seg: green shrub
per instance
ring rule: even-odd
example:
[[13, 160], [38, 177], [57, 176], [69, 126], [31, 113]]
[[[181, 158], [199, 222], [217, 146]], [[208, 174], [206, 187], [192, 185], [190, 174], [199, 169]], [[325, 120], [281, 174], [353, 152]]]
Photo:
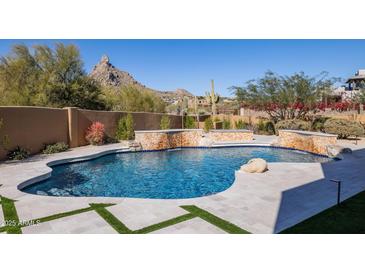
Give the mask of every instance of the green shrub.
[[330, 120], [330, 117], [318, 116], [320, 117], [315, 117], [312, 123], [312, 130], [315, 131], [319, 131], [324, 132], [324, 124], [329, 118]]
[[135, 136], [134, 129], [134, 123], [132, 115], [129, 113], [126, 115], [119, 119], [117, 126], [116, 135], [116, 139], [121, 140], [130, 140], [134, 139], [134, 134]]
[[265, 131], [270, 135], [274, 135], [276, 131], [275, 130], [275, 126], [273, 122], [271, 121], [266, 121], [265, 124]]
[[274, 135], [275, 133], [275, 127], [272, 121], [259, 120], [259, 123], [257, 125], [257, 133], [259, 134], [270, 135]]
[[278, 122], [275, 126], [276, 130], [282, 129], [299, 130], [309, 131], [311, 128], [311, 122], [295, 119], [291, 120], [283, 120]]
[[160, 128], [161, 130], [165, 130], [170, 129], [170, 118], [168, 116], [164, 115], [165, 116], [162, 116], [160, 123]]
[[231, 124], [230, 120], [226, 119], [223, 120], [222, 128], [225, 129], [231, 129]]
[[184, 127], [184, 128], [191, 129], [195, 128], [195, 121], [193, 117], [191, 116], [185, 116]]
[[213, 122], [211, 118], [207, 118], [204, 122], [204, 131], [207, 132], [208, 132], [214, 127]]
[[62, 152], [66, 151], [70, 148], [69, 147], [66, 143], [62, 142], [57, 142], [57, 143], [46, 145], [43, 151], [41, 152], [44, 154], [50, 154]]
[[247, 129], [248, 124], [242, 120], [237, 120], [239, 121], [235, 121], [235, 128], [238, 129]]
[[350, 136], [360, 136], [364, 135], [364, 130], [363, 126], [359, 123], [358, 122], [341, 119], [332, 118], [327, 120], [324, 124], [324, 130], [326, 133], [339, 135], [338, 136], [338, 138], [343, 139], [344, 139]]
[[265, 129], [265, 125], [263, 120], [259, 120], [259, 124], [258, 122], [257, 127], [258, 131], [264, 131]]
[[16, 148], [8, 152], [7, 157], [10, 160], [22, 160], [28, 158], [30, 154], [27, 150], [19, 146], [16, 147]]

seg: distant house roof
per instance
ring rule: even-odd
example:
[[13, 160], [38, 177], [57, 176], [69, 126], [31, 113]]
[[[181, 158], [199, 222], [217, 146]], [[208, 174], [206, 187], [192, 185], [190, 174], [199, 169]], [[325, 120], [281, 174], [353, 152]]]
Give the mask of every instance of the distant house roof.
[[354, 76], [349, 78], [346, 82], [347, 83], [348, 83], [361, 80], [365, 80], [365, 74], [364, 76], [362, 75], [357, 75], [359, 76]]
[[363, 69], [358, 70], [355, 74], [355, 76], [349, 78], [346, 82], [347, 83], [362, 81], [365, 81], [365, 70]]

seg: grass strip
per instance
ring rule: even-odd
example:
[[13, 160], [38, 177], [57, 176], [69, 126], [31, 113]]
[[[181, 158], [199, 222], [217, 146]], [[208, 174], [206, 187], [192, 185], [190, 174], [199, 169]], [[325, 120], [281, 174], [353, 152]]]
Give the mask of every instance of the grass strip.
[[92, 207], [86, 207], [88, 208], [84, 208], [66, 212], [56, 214], [44, 217], [39, 218], [24, 222], [25, 223], [21, 226], [23, 227], [46, 222], [51, 221], [62, 218], [66, 217], [83, 213], [90, 211], [94, 210], [93, 209]]
[[365, 234], [365, 191], [364, 191], [344, 201], [338, 206], [334, 206], [296, 225], [279, 233], [288, 234]]
[[137, 230], [132, 230], [130, 229], [111, 213], [104, 207], [96, 207], [95, 208], [93, 204], [90, 204], [99, 215], [119, 233], [122, 234], [144, 234], [152, 232], [184, 221], [189, 220], [195, 217], [196, 216], [190, 213], [179, 216], [162, 222], [145, 227]]
[[101, 217], [119, 233], [122, 234], [130, 234], [133, 232], [126, 226], [118, 219], [104, 207], [96, 204], [90, 204], [90, 205]]
[[[143, 234], [152, 232], [198, 217], [212, 224], [229, 233], [242, 234], [250, 233], [237, 226], [214, 215], [196, 206], [192, 205], [180, 206], [184, 209], [189, 212], [189, 213], [155, 224], [134, 231], [131, 230], [111, 213], [105, 208], [115, 204], [91, 203], [89, 207], [70, 211], [56, 214], [31, 220], [26, 222], [20, 223], [14, 202], [16, 201], [13, 200], [0, 196], [1, 198], [0, 203], [2, 207], [5, 221], [7, 225], [0, 228], [0, 232], [15, 233], [22, 233], [21, 228], [28, 226], [46, 222], [66, 217], [83, 213], [94, 210], [97, 213], [120, 234]], [[10, 226], [9, 224], [15, 224]]]
[[75, 215], [91, 211], [95, 210], [95, 209], [100, 207], [102, 208], [114, 205], [115, 204], [90, 204], [90, 207], [84, 208], [79, 209], [61, 213], [56, 214], [40, 218], [35, 219], [25, 222], [24, 223], [22, 226], [23, 227], [36, 224], [38, 223], [42, 223], [55, 220], [58, 219]]
[[231, 223], [212, 214], [196, 206], [192, 205], [186, 205], [180, 207], [191, 213], [195, 216], [200, 218], [223, 230], [229, 233], [234, 234], [247, 234], [251, 233]]
[[15, 201], [2, 196], [0, 196], [1, 198], [1, 204], [4, 217], [5, 225], [6, 226], [1, 228], [2, 231], [6, 231], [9, 234], [22, 234], [22, 231], [19, 225], [20, 224], [18, 215], [16, 209], [15, 204], [14, 206]]
[[174, 225], [191, 219], [196, 217], [196, 216], [190, 213], [186, 214], [185, 214], [162, 222], [148, 226], [138, 230], [133, 231], [133, 233], [138, 234], [144, 234], [148, 233], [165, 228], [166, 227]]
[[[6, 226], [2, 226], [2, 228], [0, 225], [0, 233], [4, 232], [5, 230], [6, 232]], [[1, 195], [0, 198], [0, 206], [2, 204], [1, 201]], [[1, 184], [0, 186], [1, 188]]]

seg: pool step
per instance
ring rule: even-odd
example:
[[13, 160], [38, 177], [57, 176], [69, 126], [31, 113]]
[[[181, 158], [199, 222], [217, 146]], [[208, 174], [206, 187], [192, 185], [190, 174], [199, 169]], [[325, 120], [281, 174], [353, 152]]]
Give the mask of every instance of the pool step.
[[129, 144], [129, 149], [132, 151], [138, 151], [142, 150], [142, 147], [140, 143], [134, 141], [130, 141]]

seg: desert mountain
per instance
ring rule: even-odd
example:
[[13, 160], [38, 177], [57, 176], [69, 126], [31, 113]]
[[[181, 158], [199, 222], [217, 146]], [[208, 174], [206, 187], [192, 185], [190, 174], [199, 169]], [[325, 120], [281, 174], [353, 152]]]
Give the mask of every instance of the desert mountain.
[[155, 93], [161, 97], [165, 102], [171, 103], [176, 100], [184, 96], [193, 97], [191, 93], [184, 89], [178, 89], [175, 91], [160, 91], [153, 89], [147, 87], [136, 80], [127, 72], [120, 70], [112, 65], [108, 57], [104, 55], [98, 64], [94, 66], [93, 70], [91, 72], [89, 76], [104, 86], [115, 87], [119, 87], [132, 85], [138, 88], [145, 89]]

